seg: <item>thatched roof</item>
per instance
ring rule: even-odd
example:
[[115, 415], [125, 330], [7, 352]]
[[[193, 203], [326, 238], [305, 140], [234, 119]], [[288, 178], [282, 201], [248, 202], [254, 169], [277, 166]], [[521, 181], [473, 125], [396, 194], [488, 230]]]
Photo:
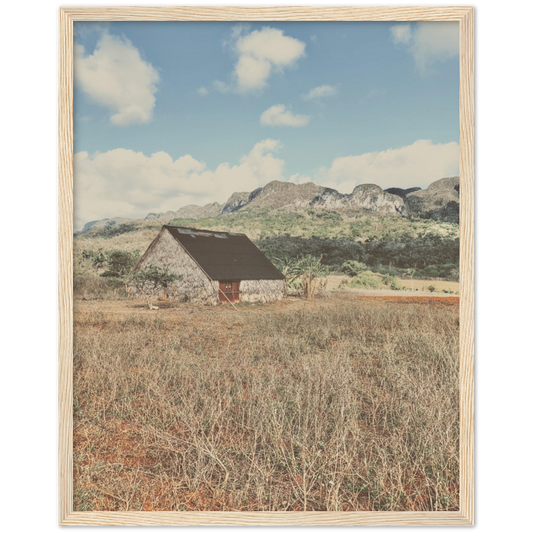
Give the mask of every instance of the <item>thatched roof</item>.
[[255, 245], [245, 234], [205, 230], [167, 225], [163, 227], [176, 239], [207, 274], [213, 280], [264, 280], [285, 279], [283, 275]]

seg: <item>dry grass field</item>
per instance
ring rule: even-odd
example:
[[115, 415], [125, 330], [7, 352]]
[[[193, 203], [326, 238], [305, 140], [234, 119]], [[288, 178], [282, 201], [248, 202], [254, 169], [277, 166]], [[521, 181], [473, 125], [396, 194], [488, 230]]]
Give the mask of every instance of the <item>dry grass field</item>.
[[294, 510], [338, 511], [345, 510], [458, 510], [459, 485], [459, 299], [416, 299], [358, 298], [346, 292], [315, 301], [289, 300], [276, 304], [208, 307], [162, 303], [159, 311], [148, 311], [137, 300], [76, 301], [74, 363], [74, 510], [220, 510]]

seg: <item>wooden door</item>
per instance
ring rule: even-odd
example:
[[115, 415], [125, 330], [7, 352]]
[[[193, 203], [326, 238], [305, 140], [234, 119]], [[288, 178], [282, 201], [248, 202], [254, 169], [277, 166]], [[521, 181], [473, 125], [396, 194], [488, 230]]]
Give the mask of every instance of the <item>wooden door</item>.
[[222, 303], [226, 303], [230, 302], [233, 303], [239, 301], [240, 287], [240, 281], [219, 281], [219, 301]]

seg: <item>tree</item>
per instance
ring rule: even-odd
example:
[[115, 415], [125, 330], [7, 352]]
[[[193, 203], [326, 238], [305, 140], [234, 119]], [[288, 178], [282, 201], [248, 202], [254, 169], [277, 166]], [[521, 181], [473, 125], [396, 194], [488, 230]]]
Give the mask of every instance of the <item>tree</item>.
[[121, 278], [129, 274], [137, 261], [138, 257], [138, 251], [132, 253], [127, 251], [117, 250], [112, 250], [107, 255], [107, 270], [101, 275], [105, 277], [116, 277]]
[[416, 272], [416, 269], [414, 268], [408, 268], [406, 272], [410, 277], [411, 279], [411, 290], [414, 290], [413, 281], [413, 277]]
[[149, 309], [159, 309], [153, 305], [153, 301], [158, 298], [160, 292], [174, 282], [182, 278], [182, 277], [169, 272], [167, 267], [163, 268], [151, 265], [144, 269], [140, 269], [135, 272], [131, 279], [131, 284], [146, 300]]
[[313, 298], [315, 294], [317, 286], [325, 290], [327, 283], [327, 279], [330, 274], [330, 268], [321, 264], [323, 256], [322, 255], [318, 258], [309, 255], [299, 259], [295, 267], [295, 269], [302, 283], [303, 294], [305, 298]]
[[285, 277], [286, 282], [284, 288], [284, 296], [287, 296], [287, 287], [294, 289], [295, 282], [300, 275], [300, 271], [298, 267], [298, 263], [295, 259], [285, 256], [280, 257], [276, 257], [271, 259], [278, 269]]

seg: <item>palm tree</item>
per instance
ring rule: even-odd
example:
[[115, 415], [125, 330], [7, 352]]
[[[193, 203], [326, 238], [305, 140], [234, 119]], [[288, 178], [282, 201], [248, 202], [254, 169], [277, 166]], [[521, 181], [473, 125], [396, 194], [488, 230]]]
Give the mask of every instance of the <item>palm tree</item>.
[[291, 286], [296, 280], [300, 280], [302, 284], [302, 291], [305, 298], [314, 297], [318, 283], [321, 278], [327, 278], [322, 283], [322, 288], [325, 288], [330, 271], [329, 267], [322, 265], [321, 262], [323, 257], [322, 255], [318, 258], [308, 255], [296, 259], [285, 257], [280, 257], [272, 259], [277, 268], [286, 277], [285, 296], [287, 286]]
[[284, 288], [284, 296], [287, 297], [287, 286], [292, 284], [300, 275], [297, 265], [297, 261], [295, 259], [287, 257], [280, 257], [276, 258], [271, 258], [273, 262], [278, 269], [285, 277], [286, 282]]
[[317, 286], [317, 281], [321, 278], [326, 278], [323, 287], [325, 288], [330, 271], [329, 267], [322, 265], [321, 263], [323, 255], [318, 258], [308, 255], [299, 259], [296, 269], [302, 281], [303, 295], [307, 298], [313, 298], [315, 294]]
[[413, 283], [413, 277], [416, 272], [416, 269], [414, 268], [408, 268], [406, 272], [410, 276], [411, 280], [411, 290], [414, 290]]

